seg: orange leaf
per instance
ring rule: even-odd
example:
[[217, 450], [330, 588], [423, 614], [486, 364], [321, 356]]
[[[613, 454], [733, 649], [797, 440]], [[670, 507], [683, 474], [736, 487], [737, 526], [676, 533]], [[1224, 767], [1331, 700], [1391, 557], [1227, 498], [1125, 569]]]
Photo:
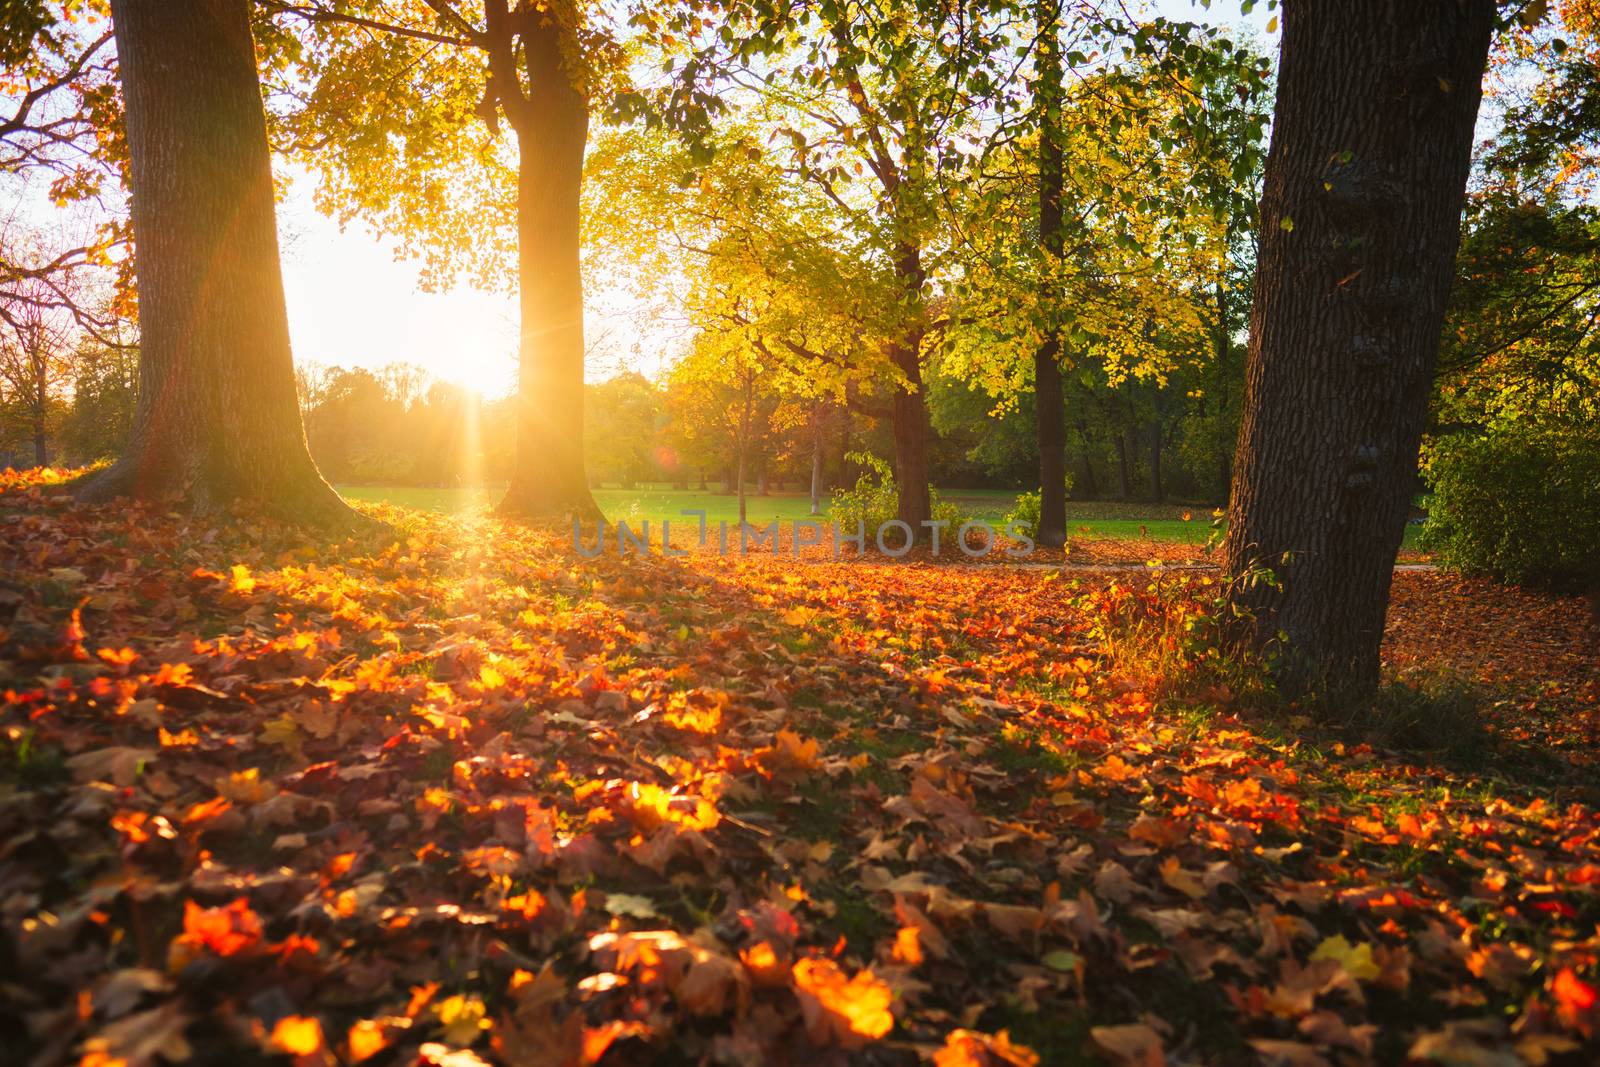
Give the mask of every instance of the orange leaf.
[[314, 1017], [292, 1015], [280, 1019], [274, 1028], [270, 1037], [270, 1044], [275, 1050], [294, 1056], [309, 1056], [320, 1050], [323, 1044], [323, 1035], [319, 1020]]
[[827, 1044], [830, 1039], [846, 1049], [859, 1049], [868, 1041], [883, 1037], [893, 1028], [894, 1021], [889, 1009], [893, 996], [890, 987], [865, 969], [849, 980], [834, 962], [824, 959], [806, 959], [795, 964], [793, 972], [809, 1035], [815, 1044]]
[[993, 1036], [970, 1030], [958, 1029], [947, 1035], [945, 1046], [933, 1054], [934, 1067], [1036, 1067], [1041, 1058], [1028, 1047], [1012, 1043], [1004, 1030]]

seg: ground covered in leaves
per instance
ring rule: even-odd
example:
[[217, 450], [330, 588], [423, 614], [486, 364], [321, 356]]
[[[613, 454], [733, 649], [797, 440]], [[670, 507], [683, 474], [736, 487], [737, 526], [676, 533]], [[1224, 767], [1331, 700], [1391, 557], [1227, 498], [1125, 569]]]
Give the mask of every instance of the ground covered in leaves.
[[590, 1064], [1123, 1064], [1594, 1063], [1600, 1031], [1600, 886], [1595, 657], [1586, 606], [1426, 573], [1398, 577], [1391, 668], [1412, 683], [1346, 723], [1263, 709], [1246, 670], [1219, 660], [1208, 639], [1212, 580], [972, 567], [715, 559], [577, 559], [561, 535], [375, 508], [394, 531], [323, 544], [262, 521], [207, 524], [137, 508], [78, 509], [41, 479], [6, 475], [0, 496], [0, 1063]]

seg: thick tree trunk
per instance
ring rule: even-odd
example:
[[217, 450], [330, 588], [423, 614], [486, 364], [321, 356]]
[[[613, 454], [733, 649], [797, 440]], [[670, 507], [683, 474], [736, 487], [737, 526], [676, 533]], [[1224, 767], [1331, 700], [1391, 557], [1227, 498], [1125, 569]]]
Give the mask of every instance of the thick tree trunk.
[[[1059, 0], [1039, 0], [1035, 16], [1039, 38], [1037, 93], [1040, 131], [1039, 158], [1039, 223], [1045, 261], [1043, 307], [1047, 316], [1052, 314], [1056, 291], [1053, 281], [1060, 267], [1063, 245], [1062, 201], [1064, 184], [1064, 163], [1060, 137], [1062, 69], [1059, 35]], [[1056, 548], [1066, 544], [1065, 411], [1060, 362], [1062, 351], [1061, 330], [1051, 321], [1035, 354], [1036, 435], [1039, 452], [1041, 504], [1039, 526], [1034, 539], [1044, 547]]]
[[141, 329], [139, 397], [134, 429], [122, 459], [79, 489], [84, 499], [181, 497], [200, 511], [242, 500], [294, 521], [347, 523], [354, 514], [321, 477], [307, 450], [296, 393], [276, 232], [272, 175], [246, 0], [113, 0], [112, 9], [125, 108]]
[[589, 118], [587, 101], [563, 67], [559, 29], [550, 21], [524, 35], [531, 98], [517, 127], [519, 158], [517, 211], [521, 329], [520, 333], [516, 462], [501, 511], [525, 517], [600, 516], [586, 480], [583, 448], [584, 364], [583, 293], [579, 256], [580, 193]]
[[928, 535], [922, 524], [931, 517], [928, 468], [926, 414], [920, 365], [920, 335], [914, 341], [894, 346], [891, 356], [910, 384], [911, 391], [897, 388], [892, 401], [892, 424], [895, 456], [894, 471], [898, 491], [897, 518], [909, 525], [917, 539]]
[[1402, 538], [1433, 367], [1452, 274], [1481, 86], [1495, 15], [1494, 0], [1353, 0], [1336, 6], [1315, 0], [1285, 0], [1276, 111], [1260, 216], [1262, 236], [1252, 316], [1244, 409], [1224, 560], [1236, 581], [1260, 564], [1273, 569], [1279, 583], [1238, 581], [1234, 599], [1254, 613], [1254, 639], [1263, 646], [1285, 638], [1281, 681], [1289, 692], [1324, 689], [1351, 696], [1375, 689], [1393, 564]]
[[47, 435], [42, 417], [35, 423], [33, 439], [36, 465], [40, 467], [49, 466], [49, 456], [47, 444]]
[[891, 417], [894, 447], [894, 471], [897, 487], [897, 518], [909, 525], [916, 539], [928, 536], [923, 523], [931, 518], [927, 440], [927, 416], [921, 368], [921, 348], [926, 328], [920, 316], [922, 287], [925, 277], [921, 262], [921, 249], [913, 244], [899, 247], [896, 262], [896, 273], [914, 317], [897, 342], [890, 346], [889, 356], [910, 385], [910, 389], [896, 387], [891, 402]]

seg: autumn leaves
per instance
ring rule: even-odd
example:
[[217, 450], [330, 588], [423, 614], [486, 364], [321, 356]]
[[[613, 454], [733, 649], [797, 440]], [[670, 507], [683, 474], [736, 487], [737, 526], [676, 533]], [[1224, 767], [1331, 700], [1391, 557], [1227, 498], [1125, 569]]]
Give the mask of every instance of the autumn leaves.
[[[491, 537], [439, 517], [406, 517], [405, 536], [322, 546], [277, 525], [227, 532], [147, 510], [115, 515], [73, 509], [21, 475], [0, 490], [4, 574], [26, 576], [0, 588], [0, 846], [6, 859], [0, 930], [31, 983], [5, 986], [0, 1042], [50, 1030], [55, 1062], [148, 1064], [274, 1054], [296, 1062], [555, 1065], [687, 1059], [1019, 1065], [1068, 1061], [1350, 1063], [1434, 1054], [1571, 1058], [1595, 1039], [1600, 817], [1563, 778], [1496, 786], [1355, 744], [1325, 750], [1264, 734], [1215, 686], [1203, 700], [1163, 697], [1107, 652], [1114, 618], [1206, 619], [1202, 598], [1163, 608], [1147, 590], [1074, 585], [1048, 573], [818, 565], [799, 574], [771, 561], [571, 560], [553, 535], [498, 525]], [[1204, 664], [1199, 639], [1168, 664]]]

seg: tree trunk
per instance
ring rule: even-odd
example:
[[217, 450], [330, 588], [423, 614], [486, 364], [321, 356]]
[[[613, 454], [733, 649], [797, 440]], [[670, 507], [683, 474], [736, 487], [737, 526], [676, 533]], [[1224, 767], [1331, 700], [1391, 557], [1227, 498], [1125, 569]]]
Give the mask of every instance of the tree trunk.
[[139, 403], [129, 446], [117, 464], [84, 483], [79, 494], [92, 502], [125, 495], [147, 498], [177, 496], [199, 511], [242, 500], [294, 521], [349, 523], [354, 514], [322, 478], [308, 452], [297, 400], [278, 250], [270, 157], [246, 0], [113, 0], [112, 9], [125, 108], [141, 331]]
[[48, 466], [49, 458], [47, 443], [47, 437], [43, 418], [41, 416], [35, 423], [33, 439], [36, 465], [40, 467]]
[[746, 493], [747, 459], [752, 401], [752, 384], [750, 371], [746, 370], [745, 375], [742, 405], [740, 414], [737, 459], [737, 484], [738, 516], [741, 529], [747, 522], [747, 500]]
[[823, 477], [824, 449], [824, 421], [820, 404], [813, 412], [813, 450], [810, 489], [810, 515], [815, 516], [820, 514], [820, 505]]
[[920, 539], [928, 535], [923, 523], [931, 518], [928, 466], [926, 405], [921, 372], [921, 349], [925, 328], [920, 316], [921, 288], [925, 277], [921, 264], [921, 249], [914, 245], [901, 245], [896, 260], [896, 272], [914, 317], [897, 342], [890, 346], [889, 356], [909, 384], [910, 390], [896, 386], [891, 403], [895, 477], [897, 486], [897, 518], [910, 526], [913, 538]]
[[517, 205], [521, 330], [520, 334], [516, 461], [501, 511], [519, 516], [596, 518], [600, 514], [586, 481], [583, 446], [584, 368], [583, 290], [579, 259], [582, 168], [588, 130], [588, 101], [563, 67], [560, 32], [552, 18], [523, 35], [531, 96], [517, 130], [519, 159]]
[[[1059, 0], [1040, 0], [1035, 13], [1039, 38], [1037, 99], [1039, 110], [1039, 222], [1044, 254], [1042, 306], [1047, 318], [1053, 314], [1056, 292], [1055, 281], [1063, 251], [1062, 207], [1064, 164], [1060, 138], [1062, 69], [1059, 35]], [[1056, 548], [1066, 544], [1065, 410], [1060, 359], [1062, 353], [1061, 332], [1053, 320], [1046, 323], [1044, 337], [1035, 353], [1036, 429], [1040, 468], [1040, 521], [1034, 539], [1045, 547]]]
[[1354, 0], [1338, 6], [1312, 0], [1285, 0], [1277, 100], [1261, 210], [1261, 245], [1251, 322], [1245, 398], [1224, 562], [1236, 581], [1260, 564], [1274, 570], [1278, 583], [1238, 581], [1234, 599], [1253, 613], [1256, 644], [1285, 643], [1280, 680], [1287, 692], [1330, 690], [1347, 697], [1375, 689], [1393, 564], [1402, 539], [1439, 336], [1450, 286], [1483, 72], [1495, 17], [1494, 0]]

